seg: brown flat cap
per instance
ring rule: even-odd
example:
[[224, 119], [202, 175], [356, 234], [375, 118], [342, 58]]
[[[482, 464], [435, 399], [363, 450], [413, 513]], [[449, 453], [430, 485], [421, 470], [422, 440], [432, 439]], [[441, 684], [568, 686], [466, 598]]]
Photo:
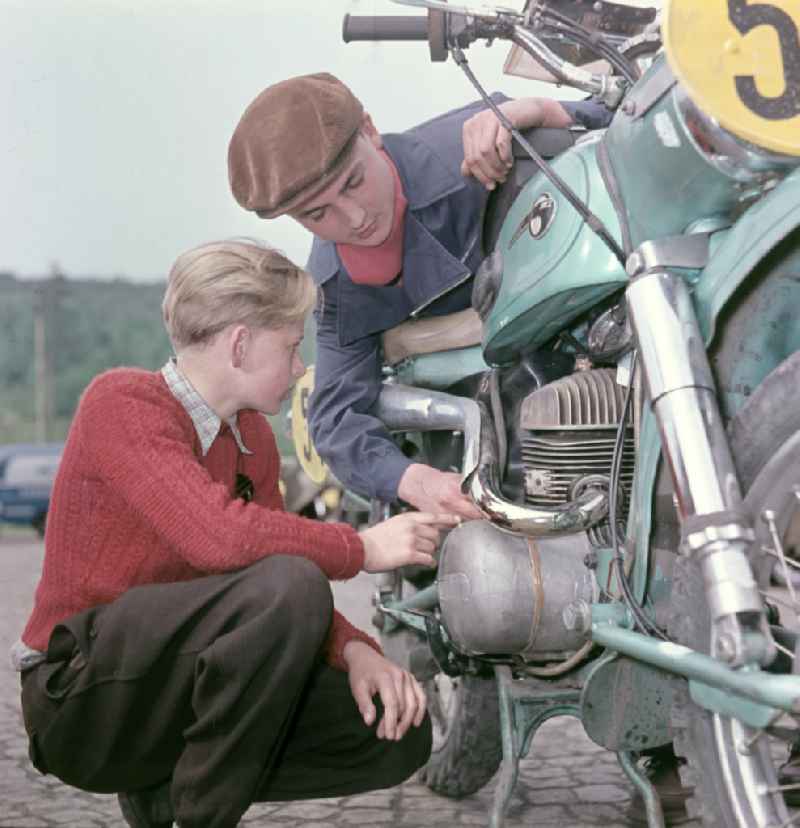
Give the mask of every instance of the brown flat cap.
[[329, 73], [318, 73], [288, 79], [267, 88], [258, 95], [245, 111], [231, 138], [228, 153], [228, 168], [231, 190], [238, 203], [247, 210], [255, 211], [263, 218], [274, 218], [293, 209], [335, 179], [345, 164], [362, 122], [363, 106], [345, 85]]

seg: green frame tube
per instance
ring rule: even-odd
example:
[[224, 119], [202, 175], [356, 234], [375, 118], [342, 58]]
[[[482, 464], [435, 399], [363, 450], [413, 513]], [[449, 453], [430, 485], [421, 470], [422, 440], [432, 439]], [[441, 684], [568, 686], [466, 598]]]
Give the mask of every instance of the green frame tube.
[[747, 699], [754, 702], [795, 714], [800, 713], [800, 676], [766, 673], [758, 669], [734, 670], [718, 660], [675, 643], [662, 641], [606, 622], [592, 624], [591, 635], [593, 641], [609, 649], [684, 677]]
[[426, 611], [433, 610], [438, 604], [439, 597], [438, 592], [438, 585], [434, 583], [411, 596], [398, 601], [390, 600], [385, 602], [383, 606], [397, 614], [384, 614], [384, 623], [383, 632], [388, 633], [401, 626], [406, 626], [423, 633], [425, 632], [424, 621], [419, 617], [411, 616], [403, 617], [402, 613], [408, 610]]

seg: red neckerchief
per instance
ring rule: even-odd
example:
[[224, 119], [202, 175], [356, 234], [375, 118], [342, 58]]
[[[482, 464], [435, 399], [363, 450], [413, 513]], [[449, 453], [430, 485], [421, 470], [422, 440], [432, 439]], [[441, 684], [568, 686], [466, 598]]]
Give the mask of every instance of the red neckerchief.
[[376, 286], [385, 286], [397, 277], [402, 268], [404, 221], [407, 203], [397, 169], [390, 156], [383, 150], [379, 151], [391, 169], [394, 180], [394, 210], [392, 227], [386, 240], [378, 246], [367, 246], [337, 243], [336, 249], [349, 276], [354, 283]]

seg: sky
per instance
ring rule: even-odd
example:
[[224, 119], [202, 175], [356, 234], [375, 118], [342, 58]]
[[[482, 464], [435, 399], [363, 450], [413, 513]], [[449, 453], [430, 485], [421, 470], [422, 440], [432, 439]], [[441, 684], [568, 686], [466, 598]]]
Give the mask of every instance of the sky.
[[[21, 277], [41, 277], [57, 271], [68, 277], [163, 279], [178, 253], [202, 242], [234, 236], [257, 237], [284, 251], [291, 259], [304, 264], [310, 245], [310, 235], [288, 217], [265, 222], [237, 206], [228, 189], [226, 159], [228, 140], [245, 107], [267, 85], [297, 74], [329, 70], [348, 84], [364, 103], [380, 132], [398, 131], [477, 97], [462, 71], [452, 62], [431, 64], [426, 43], [342, 43], [341, 28], [343, 14], [420, 14], [386, 0], [39, 0], [0, 0], [0, 228], [0, 270]], [[502, 74], [509, 46], [499, 42], [490, 49], [476, 43], [467, 52], [472, 67], [489, 91], [500, 90], [512, 96], [543, 93], [571, 99], [576, 93]], [[505, 5], [522, 6], [522, 0], [505, 1]]]

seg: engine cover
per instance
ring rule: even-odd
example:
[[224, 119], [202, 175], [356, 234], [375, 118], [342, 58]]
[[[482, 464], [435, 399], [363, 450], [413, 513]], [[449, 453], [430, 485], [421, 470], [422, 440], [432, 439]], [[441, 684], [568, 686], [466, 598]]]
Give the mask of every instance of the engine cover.
[[562, 619], [562, 609], [579, 598], [591, 603], [594, 596], [594, 577], [583, 561], [592, 548], [585, 533], [555, 538], [533, 539], [500, 530], [487, 521], [470, 521], [450, 532], [443, 546], [439, 567], [438, 584], [442, 621], [456, 648], [466, 655], [514, 654], [531, 660], [560, 659], [584, 644], [584, 635], [565, 628]]

